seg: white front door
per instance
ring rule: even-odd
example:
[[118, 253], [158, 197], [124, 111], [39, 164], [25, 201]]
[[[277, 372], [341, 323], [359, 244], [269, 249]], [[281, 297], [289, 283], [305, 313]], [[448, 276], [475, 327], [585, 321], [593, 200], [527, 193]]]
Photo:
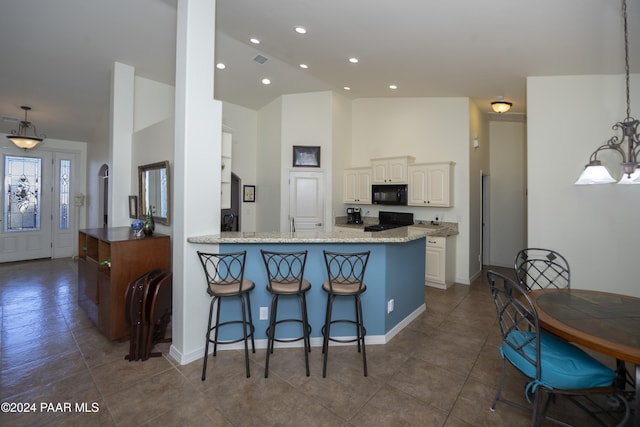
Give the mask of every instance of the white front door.
[[26, 152], [17, 149], [13, 150], [8, 149], [3, 154], [0, 166], [0, 176], [4, 176], [4, 184], [2, 192], [2, 200], [0, 208], [2, 212], [0, 231], [0, 262], [4, 262], [44, 258], [50, 258], [52, 254], [52, 153], [43, 151], [34, 151]]
[[324, 200], [325, 196], [324, 189], [324, 172], [291, 172], [289, 178], [290, 192], [289, 196], [290, 204], [289, 214], [292, 231], [324, 231]]

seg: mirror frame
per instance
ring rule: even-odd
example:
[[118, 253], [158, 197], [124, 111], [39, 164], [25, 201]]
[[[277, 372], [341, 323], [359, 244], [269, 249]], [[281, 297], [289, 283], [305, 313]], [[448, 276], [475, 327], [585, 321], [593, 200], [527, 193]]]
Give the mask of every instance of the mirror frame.
[[146, 172], [154, 170], [166, 169], [167, 181], [167, 217], [161, 217], [153, 215], [154, 222], [166, 225], [170, 225], [171, 199], [171, 187], [169, 163], [168, 161], [162, 161], [150, 164], [138, 166], [138, 182], [139, 186], [138, 201], [139, 201], [138, 212], [139, 218], [143, 220], [147, 218], [147, 206], [145, 206], [145, 201], [146, 199], [143, 195], [144, 184], [143, 182]]

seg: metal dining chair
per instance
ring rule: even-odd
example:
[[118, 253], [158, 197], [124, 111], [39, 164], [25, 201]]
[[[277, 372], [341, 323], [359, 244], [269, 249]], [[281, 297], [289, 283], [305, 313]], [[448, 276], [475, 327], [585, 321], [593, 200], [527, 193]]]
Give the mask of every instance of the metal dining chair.
[[556, 251], [550, 249], [538, 248], [526, 248], [519, 251], [515, 258], [514, 267], [518, 281], [523, 286], [529, 291], [536, 289], [542, 289], [553, 287], [561, 289], [570, 287], [571, 276], [569, 264], [565, 257]]
[[[495, 412], [497, 401], [532, 413], [532, 426], [540, 426], [545, 419], [565, 426], [570, 424], [547, 415], [547, 410], [555, 395], [563, 395], [605, 426], [613, 419], [620, 426], [624, 426], [630, 415], [628, 403], [614, 386], [615, 372], [576, 346], [554, 335], [541, 330], [537, 312], [529, 297], [527, 289], [505, 276], [490, 270], [486, 275], [495, 305], [502, 339], [499, 349], [502, 360], [502, 368], [497, 393], [490, 409]], [[507, 361], [529, 379], [525, 389], [525, 397], [530, 404], [533, 396], [533, 403], [531, 408], [502, 397]], [[598, 395], [607, 397], [604, 405], [598, 403], [595, 398]], [[617, 408], [625, 409], [623, 413], [612, 411]], [[547, 394], [546, 401], [542, 402], [543, 392]]]

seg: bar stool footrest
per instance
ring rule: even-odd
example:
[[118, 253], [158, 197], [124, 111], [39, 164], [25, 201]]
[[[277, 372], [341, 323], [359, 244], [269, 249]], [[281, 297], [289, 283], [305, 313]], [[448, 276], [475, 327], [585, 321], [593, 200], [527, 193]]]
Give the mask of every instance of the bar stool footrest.
[[[330, 322], [331, 325], [338, 323], [349, 323], [354, 325], [361, 330], [360, 339], [363, 340], [366, 335], [366, 331], [365, 327], [354, 320], [342, 319], [337, 319]], [[333, 342], [346, 343], [357, 342], [358, 340], [357, 335], [356, 338], [350, 339], [344, 339], [332, 337], [328, 337], [328, 340]], [[321, 330], [322, 335], [325, 336], [325, 327], [323, 326]]]
[[[293, 338], [273, 338], [274, 342], [281, 342], [286, 343], [299, 341], [305, 339], [305, 335], [299, 337]], [[275, 322], [275, 325], [278, 325], [282, 323], [298, 323], [303, 324], [303, 321], [299, 319], [282, 319]], [[270, 328], [268, 327], [266, 330], [266, 334], [267, 338], [271, 338]], [[311, 336], [311, 332], [312, 330], [311, 325], [307, 325], [308, 335], [306, 336]]]
[[[229, 321], [223, 322], [210, 328], [211, 334], [210, 332], [210, 337], [215, 336], [214, 332], [216, 328], [219, 328], [228, 325], [234, 324], [238, 324], [242, 325], [244, 321], [240, 320], [235, 320], [233, 321]], [[234, 340], [217, 340], [210, 338], [209, 342], [220, 345], [231, 344], [244, 341], [245, 337], [241, 337]], [[246, 325], [251, 330], [247, 333], [246, 338], [248, 339], [253, 337], [255, 330], [255, 326], [246, 321]], [[220, 329], [217, 330], [220, 331]]]

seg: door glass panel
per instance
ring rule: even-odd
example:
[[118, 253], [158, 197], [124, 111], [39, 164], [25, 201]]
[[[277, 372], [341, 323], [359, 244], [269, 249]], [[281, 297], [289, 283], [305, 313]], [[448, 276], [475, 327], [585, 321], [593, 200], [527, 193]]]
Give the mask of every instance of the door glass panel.
[[60, 160], [59, 193], [59, 229], [68, 229], [70, 226], [70, 222], [69, 211], [70, 207], [69, 203], [70, 197], [70, 174], [71, 160]]
[[5, 220], [5, 232], [36, 231], [40, 230], [40, 201], [42, 166], [42, 160], [38, 158], [11, 156], [5, 156], [5, 210], [4, 214]]

